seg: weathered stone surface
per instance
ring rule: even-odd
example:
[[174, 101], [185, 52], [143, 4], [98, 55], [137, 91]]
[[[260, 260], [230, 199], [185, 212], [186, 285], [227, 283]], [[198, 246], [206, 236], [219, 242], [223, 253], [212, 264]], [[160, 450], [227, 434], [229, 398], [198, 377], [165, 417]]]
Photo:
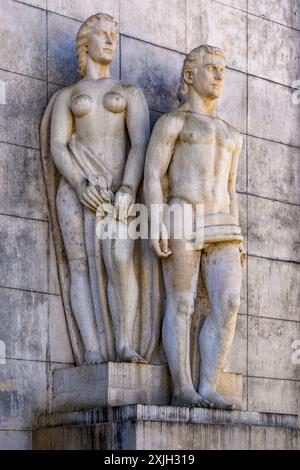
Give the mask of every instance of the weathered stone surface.
[[48, 220], [48, 212], [39, 150], [37, 151], [17, 146], [0, 143], [0, 157], [1, 161], [0, 172], [0, 212], [6, 214], [39, 219]]
[[152, 403], [164, 405], [170, 401], [169, 376], [166, 368], [162, 366], [157, 366], [122, 363], [107, 363], [92, 366], [83, 366], [55, 371], [53, 379], [54, 387], [54, 401], [53, 403], [54, 411], [71, 411], [89, 408], [111, 406], [119, 406], [128, 404], [141, 403], [148, 404]]
[[294, 90], [282, 85], [275, 84], [255, 77], [249, 77], [249, 103], [248, 126], [248, 133], [254, 136], [266, 138], [275, 141], [296, 146], [300, 146], [300, 137], [298, 123], [300, 119], [300, 106], [293, 104], [292, 97]]
[[298, 415], [298, 407], [297, 402], [299, 394], [299, 382], [286, 380], [257, 378], [249, 377], [248, 382], [249, 411], [258, 411], [269, 413], [277, 413]]
[[[110, 406], [111, 407], [137, 403], [148, 404], [169, 405], [171, 398], [171, 384], [169, 370], [167, 366], [159, 366], [119, 363], [110, 362], [97, 365], [75, 367], [77, 368], [60, 368], [53, 373], [53, 408], [54, 412], [65, 412], [93, 408]], [[221, 372], [217, 387], [219, 393], [231, 398], [239, 405], [242, 401], [243, 387], [241, 375], [233, 372]]]
[[251, 196], [248, 196], [248, 244], [249, 254], [275, 259], [295, 261], [300, 261], [300, 207]]
[[[92, 448], [97, 449], [160, 449], [164, 450], [229, 449], [250, 449], [254, 448], [269, 449], [297, 448], [299, 444], [299, 436], [298, 425], [296, 417], [260, 413], [211, 411], [213, 410], [136, 405], [110, 409], [85, 411], [76, 413], [53, 415], [42, 417], [40, 421], [41, 426], [50, 426], [34, 432], [33, 437], [33, 449], [88, 449]], [[255, 436], [257, 431], [259, 439]]]
[[238, 172], [237, 176], [236, 187], [237, 191], [242, 192], [246, 192], [247, 187], [246, 174], [246, 163], [247, 159], [246, 144], [246, 140], [244, 137], [244, 141], [242, 150], [239, 159]]
[[249, 50], [249, 73], [285, 84], [291, 86], [294, 80], [299, 79], [300, 55], [300, 32], [291, 29], [284, 26], [249, 15]]
[[248, 259], [248, 309], [249, 315], [276, 318], [287, 320], [299, 321], [300, 289], [300, 265], [292, 263], [287, 263], [280, 261], [275, 261], [258, 258], [250, 257]]
[[247, 86], [246, 75], [237, 71], [228, 69], [225, 75], [225, 87], [221, 97], [220, 98], [218, 104], [218, 115], [242, 133], [246, 132], [246, 122], [247, 108], [246, 104]]
[[246, 70], [246, 13], [237, 10], [213, 1], [199, 0], [189, 0], [187, 3], [187, 51], [202, 44], [207, 44], [220, 47], [224, 50], [226, 61], [228, 66], [244, 71]]
[[167, 2], [164, 0], [156, 0], [154, 5], [153, 0], [143, 0], [143, 8], [141, 9], [139, 0], [128, 0], [120, 2], [120, 11], [121, 17], [120, 24], [122, 33], [134, 37], [165, 47], [182, 52], [186, 52], [186, 38], [184, 32], [184, 27], [186, 15], [185, 7], [185, 3], [180, 0], [170, 0]]
[[0, 288], [0, 310], [2, 314], [0, 339], [6, 343], [6, 354], [8, 358], [42, 361], [46, 361], [47, 346], [48, 318], [48, 296], [43, 294], [38, 294], [31, 292], [20, 291], [13, 289], [8, 289]]
[[269, 0], [265, 1], [257, 0], [249, 0], [248, 5], [248, 11], [256, 15], [270, 19], [276, 22], [284, 24], [295, 28], [300, 30], [300, 18], [299, 5], [297, 0], [282, 0], [279, 2], [276, 0]]
[[87, 0], [83, 1], [65, 0], [48, 0], [48, 10], [54, 12], [70, 17], [79, 18], [77, 19], [86, 20], [90, 16], [94, 14], [99, 12], [109, 14], [118, 20], [119, 16], [119, 0], [105, 0], [105, 2], [101, 2], [98, 0]]
[[225, 366], [225, 370], [232, 371], [237, 371], [244, 376], [248, 375], [247, 374], [247, 315], [238, 315], [235, 335], [231, 349], [227, 360]]
[[[58, 271], [56, 256], [53, 240], [52, 233], [49, 233], [49, 239], [48, 237], [49, 243], [48, 247], [49, 251], [49, 270], [48, 274], [49, 286], [49, 293], [54, 294], [61, 295], [61, 291], [59, 282]], [[50, 232], [50, 228], [49, 226], [49, 230]]]
[[[238, 193], [237, 196], [238, 200], [239, 214], [239, 223], [241, 227], [243, 238], [244, 236], [244, 246], [247, 246], [247, 196], [246, 194]], [[243, 276], [245, 279], [245, 271], [243, 271]]]
[[59, 90], [63, 89], [64, 87], [61, 85], [54, 84], [50, 83], [49, 85], [48, 83], [48, 99], [49, 101], [54, 94], [55, 93]]
[[178, 423], [205, 424], [236, 425], [247, 425], [261, 427], [272, 427], [297, 429], [298, 425], [297, 417], [289, 414], [274, 414], [258, 412], [250, 412], [215, 410], [200, 408], [166, 406], [144, 405], [139, 404], [120, 407], [102, 408], [63, 413], [43, 414], [39, 417], [38, 423], [40, 428], [47, 427], [51, 428], [70, 425], [75, 426], [80, 425], [89, 426], [98, 424], [104, 422], [124, 422], [132, 420], [161, 422], [159, 421]]
[[[36, 8], [30, 8], [26, 5], [10, 0], [2, 0], [0, 4], [0, 17], [2, 18], [1, 27], [1, 40], [0, 59], [1, 67], [4, 69], [44, 79], [46, 78], [46, 12]], [[20, 24], [20, 18], [27, 18], [22, 23], [22, 27]]]
[[271, 450], [275, 449], [294, 450], [299, 450], [299, 432], [296, 430], [289, 430], [275, 427], [273, 428], [251, 428], [249, 434], [249, 448], [253, 450]]
[[0, 106], [0, 119], [1, 123], [0, 136], [0, 140], [6, 142], [39, 149], [39, 126], [42, 115], [43, 108], [46, 104], [46, 83], [41, 81], [7, 72], [0, 71], [0, 79], [5, 83], [6, 93], [6, 104]]
[[48, 285], [47, 278], [47, 236], [48, 224], [44, 222], [18, 218], [5, 216], [0, 216], [0, 246], [1, 256], [0, 285], [4, 287], [10, 287], [26, 289], [41, 292], [47, 292]]
[[[243, 268], [242, 271], [242, 277], [241, 296], [241, 303], [239, 311], [239, 313], [243, 314], [247, 314], [247, 269]], [[244, 244], [244, 247], [246, 247], [246, 244]]]
[[32, 446], [32, 435], [31, 431], [0, 431], [0, 447], [1, 451], [6, 450], [31, 450]]
[[60, 296], [49, 295], [49, 351], [50, 355], [49, 360], [55, 363], [65, 363], [72, 364], [74, 363], [74, 359], [67, 327], [65, 315], [62, 303], [62, 300]]
[[300, 380], [300, 370], [293, 364], [292, 359], [293, 350], [292, 345], [294, 341], [300, 338], [300, 323], [262, 318], [249, 316], [248, 323], [248, 372], [250, 376], [296, 380]]
[[247, 0], [222, 0], [222, 3], [226, 5], [230, 6], [233, 8], [237, 8], [246, 11], [247, 9]]
[[49, 12], [48, 19], [48, 80], [58, 84], [69, 85], [75, 83], [80, 78], [77, 72], [76, 45], [75, 41], [78, 30], [82, 22], [73, 19], [50, 13]]
[[15, 430], [27, 430], [36, 425], [36, 419], [46, 408], [46, 389], [47, 385], [46, 372], [46, 364], [42, 362], [28, 361], [7, 360], [6, 364], [0, 366], [0, 429]]
[[248, 137], [248, 191], [253, 194], [260, 196], [296, 204], [300, 204], [300, 194], [299, 190], [300, 184], [300, 149], [260, 139]]
[[243, 403], [243, 381], [241, 373], [236, 373], [228, 371], [222, 371], [219, 376], [217, 383], [217, 392], [221, 394], [223, 397], [227, 398], [227, 401], [231, 403], [235, 403], [238, 409], [242, 409]]
[[21, 0], [23, 4], [24, 3], [29, 5], [41, 8], [46, 9], [46, 4], [47, 0]]
[[157, 121], [162, 115], [162, 113], [154, 111], [150, 111], [150, 124], [151, 130], [152, 132], [153, 128]]
[[145, 94], [150, 109], [155, 111], [166, 112], [173, 110], [178, 105], [177, 96], [184, 57], [184, 55], [176, 52], [163, 49], [131, 38], [121, 37], [121, 52], [122, 56], [121, 69], [121, 73], [122, 81], [140, 86]]

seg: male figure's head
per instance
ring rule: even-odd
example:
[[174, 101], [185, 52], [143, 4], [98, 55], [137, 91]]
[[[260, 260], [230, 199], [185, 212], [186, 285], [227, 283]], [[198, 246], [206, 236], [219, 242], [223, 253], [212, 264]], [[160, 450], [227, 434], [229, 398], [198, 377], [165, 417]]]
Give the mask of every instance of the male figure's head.
[[183, 66], [179, 94], [180, 101], [184, 101], [188, 97], [189, 91], [192, 87], [196, 92], [197, 94], [204, 98], [214, 100], [220, 96], [224, 83], [225, 60], [223, 51], [219, 48], [207, 45], [202, 45], [192, 50], [186, 57]]
[[78, 70], [81, 76], [84, 77], [86, 73], [87, 58], [88, 54], [94, 62], [106, 65], [110, 64], [115, 54], [119, 36], [118, 23], [110, 15], [99, 13], [92, 16], [85, 21], [78, 32], [76, 40], [77, 50], [77, 55], [79, 66]]

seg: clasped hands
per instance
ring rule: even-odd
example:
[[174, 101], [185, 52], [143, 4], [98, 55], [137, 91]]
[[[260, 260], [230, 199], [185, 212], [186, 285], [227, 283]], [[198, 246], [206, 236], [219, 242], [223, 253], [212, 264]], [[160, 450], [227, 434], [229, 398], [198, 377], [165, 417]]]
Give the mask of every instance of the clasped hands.
[[77, 185], [76, 189], [80, 202], [86, 207], [97, 214], [100, 217], [104, 217], [108, 214], [113, 214], [117, 220], [122, 221], [126, 223], [131, 207], [134, 203], [135, 199], [132, 189], [128, 186], [122, 185], [115, 195], [108, 187], [105, 178], [101, 176], [89, 176], [87, 180], [82, 181]]

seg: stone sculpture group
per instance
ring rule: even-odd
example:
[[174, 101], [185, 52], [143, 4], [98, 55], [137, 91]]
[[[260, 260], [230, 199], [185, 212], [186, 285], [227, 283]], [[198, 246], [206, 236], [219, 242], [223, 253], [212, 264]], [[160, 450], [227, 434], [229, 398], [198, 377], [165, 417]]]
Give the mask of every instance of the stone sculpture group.
[[[240, 301], [241, 267], [245, 261], [235, 187], [239, 155], [242, 147], [242, 138], [238, 131], [217, 116], [216, 103], [224, 83], [225, 61], [222, 49], [205, 45], [197, 47], [187, 55], [183, 65], [178, 108], [158, 119], [150, 138], [149, 112], [142, 90], [111, 78], [110, 65], [115, 55], [119, 35], [117, 22], [109, 15], [95, 14], [81, 26], [77, 36], [77, 55], [81, 81], [54, 94], [48, 106], [41, 125], [41, 146], [57, 259], [66, 315], [76, 363], [90, 365], [110, 361], [141, 363], [162, 363], [166, 359], [172, 378], [172, 404], [180, 406], [199, 406], [234, 410], [236, 405], [217, 392], [217, 382], [232, 344]], [[210, 309], [201, 328], [196, 348], [200, 364], [200, 376], [194, 383], [192, 371], [191, 326], [200, 279], [205, 283]], [[191, 226], [195, 227], [197, 207], [202, 209], [202, 242], [195, 245], [189, 235], [176, 236], [176, 216], [172, 224], [165, 219], [165, 204], [170, 210], [191, 207]], [[136, 240], [126, 236], [129, 222], [136, 219], [132, 209], [136, 202], [146, 204], [150, 219], [152, 253], [149, 247], [149, 240]], [[109, 233], [114, 232], [114, 236], [99, 238], [99, 224]], [[154, 303], [162, 310], [160, 320], [157, 312], [149, 322]], [[159, 208], [158, 215], [152, 211], [153, 206]], [[161, 332], [163, 348], [159, 347]], [[144, 347], [145, 338], [150, 345]]]

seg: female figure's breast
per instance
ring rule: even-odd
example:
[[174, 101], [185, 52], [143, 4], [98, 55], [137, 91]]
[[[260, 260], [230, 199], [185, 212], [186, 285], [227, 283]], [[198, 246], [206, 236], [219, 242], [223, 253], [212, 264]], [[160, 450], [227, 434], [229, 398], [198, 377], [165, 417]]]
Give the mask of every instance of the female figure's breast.
[[124, 112], [126, 108], [126, 101], [124, 97], [122, 95], [115, 91], [111, 91], [111, 92], [105, 94], [103, 98], [103, 105], [105, 109], [115, 114], [118, 114]]
[[71, 110], [75, 117], [80, 118], [85, 116], [91, 112], [93, 108], [94, 102], [94, 100], [90, 95], [81, 93], [83, 94], [74, 95], [71, 99]]

